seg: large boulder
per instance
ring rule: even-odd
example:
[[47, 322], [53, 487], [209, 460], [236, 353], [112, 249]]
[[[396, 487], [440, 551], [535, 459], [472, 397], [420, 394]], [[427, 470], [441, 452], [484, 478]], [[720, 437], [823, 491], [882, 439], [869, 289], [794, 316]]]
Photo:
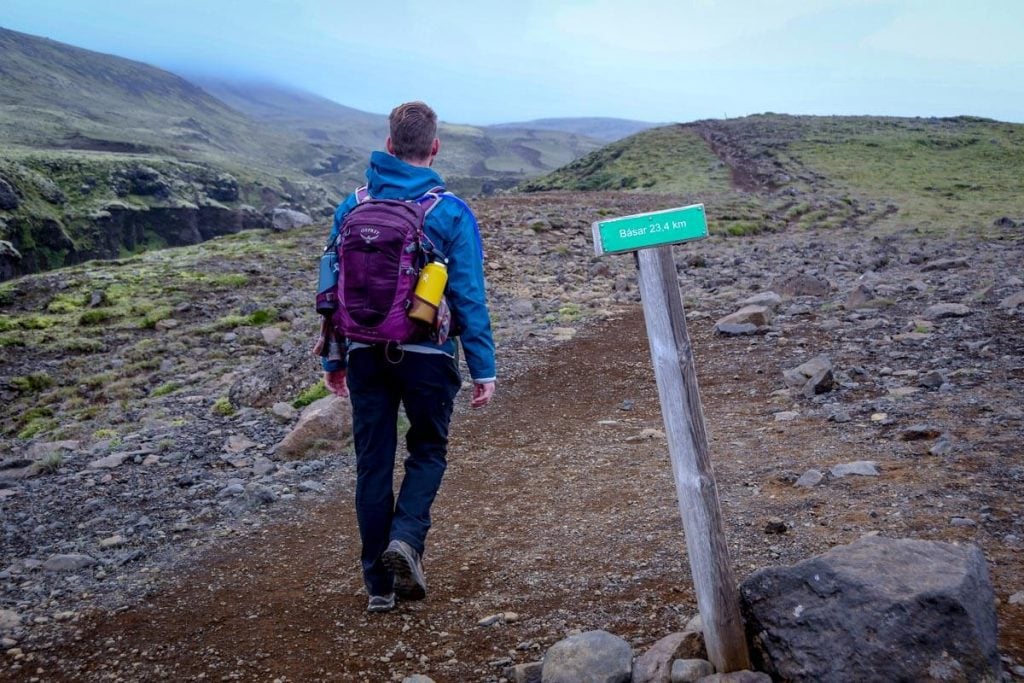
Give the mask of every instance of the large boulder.
[[629, 683], [631, 676], [633, 650], [623, 639], [605, 631], [597, 630], [582, 633], [559, 641], [546, 652], [543, 662], [542, 673], [542, 683]]
[[834, 387], [833, 364], [827, 355], [821, 354], [798, 366], [783, 371], [783, 377], [786, 384], [790, 389], [802, 391], [808, 397], [831, 391]]
[[347, 440], [351, 432], [351, 412], [348, 400], [334, 395], [330, 395], [311, 404], [303, 410], [297, 424], [274, 449], [276, 456], [291, 459], [300, 458], [327, 450], [336, 449]]
[[755, 665], [776, 679], [796, 682], [901, 681], [998, 681], [1000, 673], [994, 600], [983, 553], [975, 546], [873, 536], [867, 537], [792, 566], [764, 569], [750, 576], [741, 586], [741, 601]]

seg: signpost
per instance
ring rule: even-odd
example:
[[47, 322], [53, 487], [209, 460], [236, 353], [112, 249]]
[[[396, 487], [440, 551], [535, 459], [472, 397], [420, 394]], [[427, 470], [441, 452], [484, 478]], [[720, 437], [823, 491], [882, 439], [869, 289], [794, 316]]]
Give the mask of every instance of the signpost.
[[653, 364], [699, 611], [703, 619], [705, 640], [710, 660], [720, 674], [750, 668], [750, 664], [734, 576], [732, 571], [708, 445], [703, 412], [671, 244], [703, 238], [708, 234], [703, 204], [595, 222], [593, 228], [596, 255], [636, 251], [641, 296]]

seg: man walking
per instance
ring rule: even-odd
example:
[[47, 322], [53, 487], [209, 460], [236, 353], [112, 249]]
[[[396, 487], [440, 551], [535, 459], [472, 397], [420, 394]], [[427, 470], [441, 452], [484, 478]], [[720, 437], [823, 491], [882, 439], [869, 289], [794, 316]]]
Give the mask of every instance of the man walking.
[[[447, 443], [454, 398], [461, 386], [454, 338], [441, 343], [376, 344], [346, 341], [346, 354], [339, 360], [324, 359], [325, 385], [337, 396], [351, 395], [354, 442], [357, 462], [356, 511], [362, 545], [361, 560], [369, 611], [381, 612], [393, 609], [396, 597], [416, 601], [426, 596], [426, 582], [421, 560], [431, 522], [430, 510], [446, 468]], [[482, 408], [490, 402], [495, 386], [494, 349], [485, 292], [482, 248], [476, 219], [468, 206], [451, 192], [438, 193], [444, 182], [431, 167], [440, 149], [435, 111], [420, 101], [398, 105], [390, 114], [390, 134], [386, 141], [387, 153], [373, 151], [366, 175], [368, 184], [342, 202], [335, 213], [331, 241], [339, 234], [344, 218], [367, 196], [376, 199], [415, 201], [432, 192], [439, 195], [424, 219], [423, 232], [433, 247], [447, 257], [448, 281], [445, 293], [452, 313], [452, 336], [459, 336], [474, 385], [471, 408]], [[403, 405], [409, 422], [403, 478], [396, 501], [392, 484], [397, 444], [398, 405]]]

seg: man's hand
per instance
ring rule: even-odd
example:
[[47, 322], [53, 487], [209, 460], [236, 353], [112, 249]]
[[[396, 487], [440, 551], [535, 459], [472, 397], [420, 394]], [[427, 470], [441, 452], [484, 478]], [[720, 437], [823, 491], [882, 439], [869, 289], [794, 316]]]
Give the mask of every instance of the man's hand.
[[347, 371], [343, 369], [324, 373], [324, 383], [328, 390], [335, 395], [341, 397], [348, 397], [349, 393], [346, 382]]
[[473, 409], [483, 408], [490, 402], [495, 390], [495, 382], [487, 382], [485, 383], [474, 383], [473, 396], [469, 407]]

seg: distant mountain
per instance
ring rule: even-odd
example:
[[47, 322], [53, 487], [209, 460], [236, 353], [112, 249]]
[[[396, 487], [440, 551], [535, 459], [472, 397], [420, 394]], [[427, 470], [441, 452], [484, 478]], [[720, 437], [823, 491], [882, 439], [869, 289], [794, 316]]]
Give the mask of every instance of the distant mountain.
[[581, 117], [579, 118], [554, 118], [540, 119], [523, 122], [498, 124], [487, 127], [491, 129], [522, 129], [556, 131], [570, 133], [607, 142], [612, 142], [651, 128], [665, 124], [624, 119], [603, 117]]
[[[197, 82], [210, 93], [253, 118], [303, 136], [309, 144], [351, 148], [355, 156], [328, 160], [313, 172], [329, 182], [347, 189], [362, 180], [367, 155], [371, 150], [382, 149], [388, 130], [387, 117], [354, 109], [313, 94], [267, 83], [247, 83], [197, 78]], [[512, 186], [523, 179], [546, 173], [602, 146], [602, 139], [550, 125], [531, 127], [527, 124], [478, 127], [469, 125], [442, 123], [439, 132], [443, 143], [436, 167], [454, 190], [471, 193]]]

